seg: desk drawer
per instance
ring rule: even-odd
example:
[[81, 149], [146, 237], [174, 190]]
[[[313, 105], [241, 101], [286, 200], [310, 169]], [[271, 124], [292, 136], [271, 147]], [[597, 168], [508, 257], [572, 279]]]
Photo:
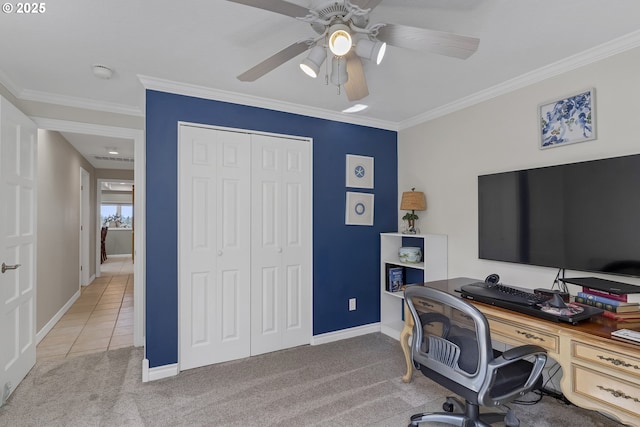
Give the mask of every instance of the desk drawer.
[[614, 407], [617, 411], [621, 411], [636, 416], [640, 415], [640, 388], [636, 385], [618, 378], [611, 376], [583, 367], [572, 364], [573, 392], [582, 396], [591, 401], [598, 402], [609, 407]]
[[[534, 344], [539, 346], [551, 352], [559, 353], [559, 337], [555, 335], [539, 330], [529, 328], [518, 324], [514, 324], [500, 320], [495, 320], [487, 316], [489, 321], [492, 337], [500, 342], [502, 337], [506, 338], [510, 341], [515, 341], [515, 344]], [[513, 342], [507, 342], [510, 344], [514, 344]]]
[[574, 341], [572, 344], [573, 349], [572, 352], [574, 357], [579, 359], [600, 365], [619, 371], [632, 376], [631, 380], [640, 381], [640, 359], [629, 355], [615, 352], [615, 347], [612, 343], [610, 350]]

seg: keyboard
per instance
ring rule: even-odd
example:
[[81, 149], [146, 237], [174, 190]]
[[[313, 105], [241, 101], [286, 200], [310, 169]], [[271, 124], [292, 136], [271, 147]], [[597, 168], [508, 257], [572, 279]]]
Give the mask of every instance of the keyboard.
[[548, 300], [549, 296], [537, 294], [518, 288], [501, 284], [495, 284], [484, 282], [478, 282], [468, 285], [464, 285], [461, 289], [462, 292], [475, 297], [483, 297], [506, 302], [528, 306], [534, 306]]
[[566, 322], [574, 325], [581, 321], [587, 320], [594, 316], [603, 312], [603, 310], [590, 306], [583, 306], [578, 313], [568, 311], [568, 313], [554, 313], [541, 309], [545, 301], [549, 300], [548, 296], [533, 293], [526, 290], [505, 285], [482, 282], [477, 282], [461, 286], [460, 290], [462, 297], [487, 304], [540, 318], [557, 322]]

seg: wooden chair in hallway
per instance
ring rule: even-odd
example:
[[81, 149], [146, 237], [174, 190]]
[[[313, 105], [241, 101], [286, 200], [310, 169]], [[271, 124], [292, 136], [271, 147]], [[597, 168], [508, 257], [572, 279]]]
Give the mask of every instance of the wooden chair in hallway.
[[108, 228], [109, 227], [103, 226], [101, 229], [101, 263], [103, 263], [106, 259], [107, 261], [106, 246], [106, 239]]

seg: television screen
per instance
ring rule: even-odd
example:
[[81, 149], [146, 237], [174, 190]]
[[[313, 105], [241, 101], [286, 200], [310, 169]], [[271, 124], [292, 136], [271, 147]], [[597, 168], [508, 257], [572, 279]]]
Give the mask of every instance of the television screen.
[[479, 258], [485, 259], [593, 272], [640, 277], [640, 155], [629, 156], [478, 176], [479, 217]]

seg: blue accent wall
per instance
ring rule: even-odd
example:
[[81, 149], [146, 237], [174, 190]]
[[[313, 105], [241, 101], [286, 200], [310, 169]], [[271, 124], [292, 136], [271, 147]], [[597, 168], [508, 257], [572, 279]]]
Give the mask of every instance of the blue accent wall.
[[[189, 122], [313, 138], [313, 335], [379, 322], [380, 318], [379, 251], [379, 233], [398, 229], [397, 186], [397, 132], [260, 108], [148, 90], [146, 94], [146, 354], [150, 368], [178, 362], [177, 204], [177, 165], [178, 121]], [[353, 154], [374, 157], [375, 189], [349, 189], [345, 187], [345, 154]], [[366, 192], [375, 194], [374, 226], [345, 225], [346, 191]], [[357, 298], [357, 311], [348, 312], [348, 298]]]

